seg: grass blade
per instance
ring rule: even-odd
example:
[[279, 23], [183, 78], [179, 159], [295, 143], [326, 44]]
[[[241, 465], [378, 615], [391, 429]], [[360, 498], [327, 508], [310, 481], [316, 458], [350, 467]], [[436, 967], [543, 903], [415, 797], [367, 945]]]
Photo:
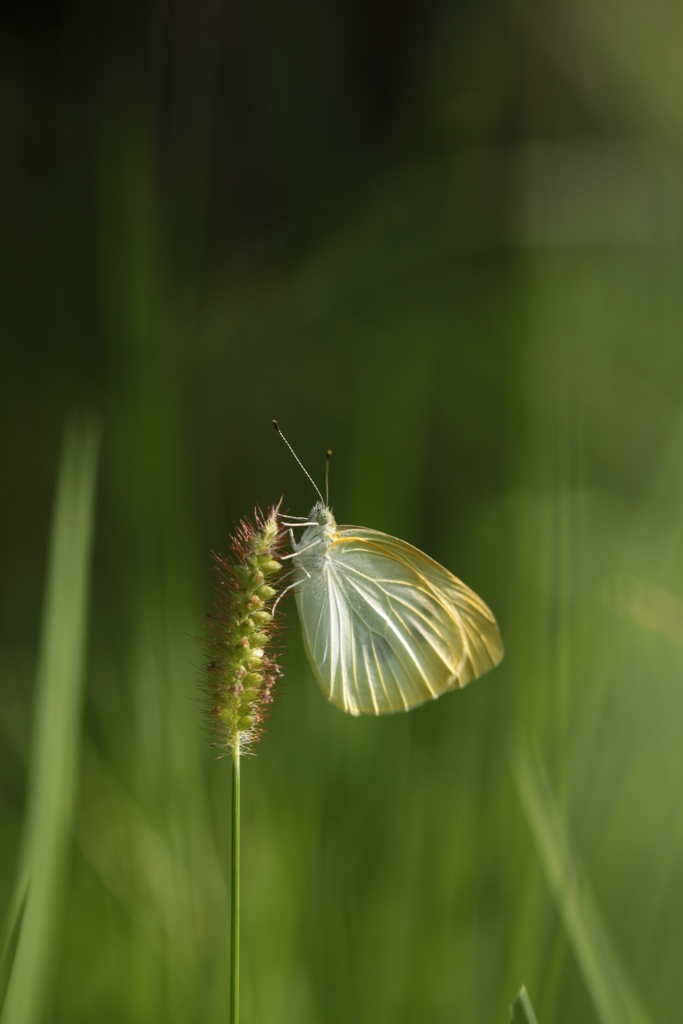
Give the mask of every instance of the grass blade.
[[523, 984], [510, 1007], [511, 1018], [512, 1024], [538, 1024], [537, 1019], [535, 1014], [525, 986]]
[[90, 563], [99, 430], [92, 422], [75, 418], [68, 422], [64, 434], [52, 522], [37, 681], [27, 809], [18, 889], [30, 871], [29, 888], [1, 1021], [5, 1024], [34, 1024], [42, 1019], [47, 1007], [60, 903], [64, 882], [70, 828], [77, 784], [89, 596]]
[[558, 908], [564, 927], [590, 994], [598, 1017], [602, 1024], [648, 1024], [649, 1019], [620, 962], [587, 883], [580, 877], [570, 851], [570, 846], [539, 756], [533, 759], [518, 746], [512, 753], [513, 772], [520, 798], [535, 840], [541, 863]]
[[27, 897], [29, 876], [27, 871], [18, 877], [5, 917], [2, 933], [2, 940], [0, 948], [0, 1006], [4, 998], [7, 987], [8, 979], [20, 929]]

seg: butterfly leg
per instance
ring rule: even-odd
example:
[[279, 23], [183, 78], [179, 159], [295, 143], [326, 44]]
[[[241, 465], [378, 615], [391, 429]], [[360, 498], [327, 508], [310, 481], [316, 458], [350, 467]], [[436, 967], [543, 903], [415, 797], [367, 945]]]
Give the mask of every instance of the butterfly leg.
[[280, 557], [279, 561], [284, 561], [296, 557], [302, 553], [321, 544], [321, 539], [319, 538], [302, 547], [297, 547], [294, 544], [294, 551], [291, 553]]
[[278, 605], [283, 597], [290, 591], [295, 587], [300, 584], [304, 580], [298, 580], [286, 587], [282, 592], [277, 598], [272, 608], [271, 614], [274, 616]]

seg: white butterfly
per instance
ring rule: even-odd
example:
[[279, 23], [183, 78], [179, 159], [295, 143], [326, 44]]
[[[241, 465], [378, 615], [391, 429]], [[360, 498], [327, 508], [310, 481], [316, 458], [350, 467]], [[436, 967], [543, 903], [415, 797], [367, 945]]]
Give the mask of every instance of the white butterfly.
[[451, 573], [412, 545], [383, 533], [363, 527], [338, 526], [330, 508], [321, 500], [311, 511], [306, 528], [299, 542], [292, 538], [295, 580], [293, 584], [308, 658], [321, 689], [336, 706], [352, 714], [381, 714], [410, 709], [449, 690], [460, 688], [497, 665], [503, 656], [503, 646], [495, 618], [485, 603]]

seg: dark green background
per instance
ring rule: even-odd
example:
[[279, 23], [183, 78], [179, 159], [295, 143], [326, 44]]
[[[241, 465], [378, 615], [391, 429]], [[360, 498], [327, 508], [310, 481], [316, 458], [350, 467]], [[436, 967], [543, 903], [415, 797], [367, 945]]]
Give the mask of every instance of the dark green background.
[[191, 641], [211, 600], [210, 548], [225, 552], [236, 520], [284, 494], [288, 512], [304, 515], [316, 496], [269, 424], [275, 415], [307, 467], [322, 482], [325, 448], [332, 447], [331, 502], [339, 520], [384, 529], [422, 547], [482, 594], [498, 617], [508, 653], [494, 675], [407, 716], [353, 721], [325, 703], [303, 657], [294, 605], [287, 607], [286, 669], [267, 737], [244, 771], [243, 1017], [245, 1024], [502, 1022], [518, 985], [525, 980], [541, 1022], [606, 1021], [559, 916], [513, 780], [509, 750], [541, 751], [558, 809], [626, 976], [655, 1021], [677, 1021], [683, 999], [680, 922], [683, 916], [682, 718], [683, 572], [681, 557], [683, 329], [683, 9], [680, 4], [518, 2], [282, 3], [159, 2], [152, 4], [26, 2], [4, 15], [0, 30], [0, 434], [2, 438], [1, 569], [0, 906], [8, 905], [15, 875], [27, 781], [33, 689], [50, 512], [63, 422], [74, 407], [93, 411], [103, 424], [80, 789], [49, 1020], [207, 1022], [227, 1019], [229, 770], [207, 749], [195, 701], [202, 651]]

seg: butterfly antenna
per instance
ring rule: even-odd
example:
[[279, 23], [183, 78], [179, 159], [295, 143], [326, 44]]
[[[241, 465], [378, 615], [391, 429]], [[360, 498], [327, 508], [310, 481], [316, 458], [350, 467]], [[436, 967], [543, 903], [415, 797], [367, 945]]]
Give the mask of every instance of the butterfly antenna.
[[319, 489], [290, 444], [282, 432], [278, 424], [277, 420], [273, 419], [272, 422], [274, 428], [286, 445], [304, 473], [311, 483], [323, 504], [326, 504]]
[[330, 461], [333, 453], [331, 449], [326, 450], [326, 470], [325, 474], [326, 492], [326, 498], [325, 502], [326, 506], [329, 506], [329, 477]]

